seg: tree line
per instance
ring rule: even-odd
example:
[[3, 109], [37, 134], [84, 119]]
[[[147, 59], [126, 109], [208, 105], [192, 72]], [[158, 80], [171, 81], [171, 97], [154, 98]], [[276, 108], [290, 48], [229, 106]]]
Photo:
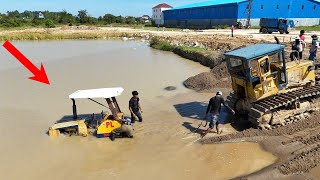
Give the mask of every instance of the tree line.
[[40, 26], [49, 28], [53, 28], [57, 25], [70, 25], [68, 26], [77, 25], [97, 25], [120, 24], [125, 24], [132, 25], [145, 24], [145, 22], [138, 17], [128, 16], [125, 17], [121, 16], [115, 16], [111, 14], [106, 14], [97, 18], [89, 15], [87, 10], [79, 10], [77, 15], [73, 15], [65, 10], [60, 11], [62, 12], [58, 12], [42, 11], [44, 12], [36, 11], [28, 11], [20, 12], [16, 10], [14, 11], [9, 11], [5, 14], [0, 14], [0, 27], [8, 27], [6, 28], [14, 27], [33, 26], [37, 27]]

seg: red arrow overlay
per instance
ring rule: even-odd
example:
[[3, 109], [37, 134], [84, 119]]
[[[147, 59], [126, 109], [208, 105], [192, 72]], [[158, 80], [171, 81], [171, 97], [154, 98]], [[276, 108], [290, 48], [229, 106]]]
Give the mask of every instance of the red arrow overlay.
[[29, 77], [29, 79], [33, 80], [46, 84], [50, 85], [47, 75], [44, 68], [43, 64], [41, 62], [41, 68], [39, 69], [30, 61], [16, 48], [7, 40], [3, 45], [3, 47], [7, 49], [13, 56], [25, 66], [28, 70], [34, 74], [34, 76], [33, 77]]

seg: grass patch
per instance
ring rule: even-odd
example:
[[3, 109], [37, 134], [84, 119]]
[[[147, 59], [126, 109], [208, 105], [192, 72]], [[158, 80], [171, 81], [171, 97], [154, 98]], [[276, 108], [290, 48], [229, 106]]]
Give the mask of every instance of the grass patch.
[[171, 51], [172, 53], [177, 46], [171, 44], [167, 42], [161, 40], [157, 37], [152, 37], [150, 41], [150, 47], [160, 50], [167, 51]]
[[119, 32], [105, 33], [101, 32], [83, 33], [85, 32], [79, 33], [65, 33], [67, 34], [61, 33], [48, 33], [28, 32], [20, 32], [18, 33], [17, 33], [0, 34], [0, 39], [1, 41], [8, 40], [19, 40], [17, 41], [24, 40], [54, 40], [75, 39], [106, 39], [110, 38], [131, 37], [139, 37], [139, 34], [134, 34]]
[[[216, 30], [221, 29], [225, 29], [229, 28], [229, 26], [227, 25], [219, 25], [217, 26], [212, 26], [211, 30], [212, 29], [218, 29]], [[231, 25], [230, 27], [231, 28]]]
[[155, 31], [159, 31], [157, 30], [162, 31], [181, 31], [181, 29], [177, 28], [173, 28], [159, 27], [159, 30], [158, 27], [150, 26], [134, 26], [131, 28], [136, 29], [146, 30]]
[[56, 34], [38, 33], [11, 33], [13, 34], [8, 34], [0, 35], [0, 40], [41, 40], [53, 40], [72, 39], [96, 39], [100, 37], [99, 35], [95, 34]]
[[35, 27], [29, 26], [22, 26], [20, 27], [0, 27], [0, 30], [6, 31], [11, 30], [22, 30], [34, 28]]
[[299, 26], [294, 29], [298, 30], [313, 31], [320, 31], [320, 25], [316, 25], [314, 26]]
[[260, 26], [251, 26], [250, 29], [260, 29]]
[[177, 49], [181, 50], [187, 53], [193, 53], [197, 52], [198, 53], [203, 53], [208, 52], [210, 51], [202, 48], [197, 47], [181, 46], [173, 45], [168, 42], [160, 40], [158, 37], [152, 37], [150, 41], [150, 46], [156, 49], [162, 50], [165, 51], [172, 51], [172, 52]]
[[222, 54], [220, 54], [214, 51], [198, 47], [180, 46], [175, 45], [171, 44], [168, 42], [161, 40], [157, 37], [152, 37], [150, 41], [150, 45], [151, 47], [159, 50], [168, 51], [172, 52], [182, 57], [198, 62], [203, 65], [212, 68], [223, 61]]

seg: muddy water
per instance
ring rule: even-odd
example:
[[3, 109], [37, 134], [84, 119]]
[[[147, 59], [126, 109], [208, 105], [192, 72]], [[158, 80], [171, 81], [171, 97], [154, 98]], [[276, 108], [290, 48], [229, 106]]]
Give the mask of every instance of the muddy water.
[[[275, 161], [275, 157], [261, 149], [257, 144], [251, 143], [208, 145], [203, 146], [197, 143], [198, 134], [187, 134], [191, 131], [181, 124], [188, 122], [195, 126], [197, 121], [189, 117], [182, 117], [176, 110], [177, 99], [198, 101], [207, 100], [208, 95], [200, 95], [185, 89], [182, 85], [182, 81], [188, 77], [209, 70], [196, 63], [190, 62], [171, 54], [150, 49], [146, 44], [135, 42], [105, 41], [61, 41], [57, 42], [20, 42], [13, 43], [34, 62], [38, 64], [43, 61], [52, 86], [43, 85], [26, 79], [31, 75], [5, 51], [1, 48], [0, 73], [1, 92], [0, 97], [0, 143], [0, 179], [56, 179], [60, 178], [79, 179], [191, 179], [199, 178], [206, 179], [226, 179], [253, 172], [271, 164]], [[107, 139], [68, 137], [51, 138], [46, 135], [47, 128], [64, 116], [71, 114], [71, 102], [68, 98], [69, 94], [79, 89], [99, 88], [121, 86], [125, 89], [124, 94], [118, 99], [123, 111], [128, 114], [127, 106], [131, 91], [135, 89], [139, 91], [142, 105], [144, 110], [143, 114], [145, 121], [135, 125], [135, 139], [117, 139], [114, 143]], [[89, 101], [78, 101], [78, 113], [99, 113], [104, 108]], [[162, 89], [167, 86], [177, 86], [177, 91], [167, 92]]]

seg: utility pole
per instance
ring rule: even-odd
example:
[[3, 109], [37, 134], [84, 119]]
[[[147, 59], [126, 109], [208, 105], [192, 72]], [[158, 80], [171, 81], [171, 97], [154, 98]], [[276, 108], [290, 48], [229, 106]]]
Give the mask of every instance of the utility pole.
[[252, 4], [252, 0], [249, 0], [248, 9], [248, 16], [247, 21], [246, 28], [250, 28], [251, 24], [250, 22], [251, 18]]

